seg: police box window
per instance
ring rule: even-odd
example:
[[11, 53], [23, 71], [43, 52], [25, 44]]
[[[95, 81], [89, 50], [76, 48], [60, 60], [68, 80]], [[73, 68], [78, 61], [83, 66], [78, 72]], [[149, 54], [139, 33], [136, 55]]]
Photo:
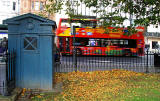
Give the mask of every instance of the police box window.
[[37, 37], [25, 37], [24, 40], [24, 49], [27, 50], [36, 50], [37, 48]]

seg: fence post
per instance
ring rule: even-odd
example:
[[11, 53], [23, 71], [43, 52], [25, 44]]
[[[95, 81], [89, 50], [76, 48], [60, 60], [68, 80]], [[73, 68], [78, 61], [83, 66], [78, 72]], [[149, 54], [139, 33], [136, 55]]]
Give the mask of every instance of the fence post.
[[147, 48], [147, 64], [146, 69], [146, 73], [149, 73], [148, 66], [148, 54], [149, 56], [148, 52], [149, 52]]
[[73, 40], [73, 47], [74, 45], [73, 52], [73, 62], [75, 67], [75, 71], [77, 71], [77, 60], [76, 57], [77, 59], [76, 54], [77, 53], [76, 50], [77, 52], [75, 45], [75, 41], [77, 40], [75, 40], [76, 28], [75, 30], [76, 26], [72, 26], [71, 30], [72, 28], [72, 34], [74, 35]]
[[6, 70], [6, 74], [5, 83], [3, 84], [4, 88], [3, 92], [4, 90], [4, 96], [8, 96], [9, 95], [8, 90], [8, 77], [9, 79], [8, 70], [8, 53], [7, 51], [4, 55], [5, 59]]

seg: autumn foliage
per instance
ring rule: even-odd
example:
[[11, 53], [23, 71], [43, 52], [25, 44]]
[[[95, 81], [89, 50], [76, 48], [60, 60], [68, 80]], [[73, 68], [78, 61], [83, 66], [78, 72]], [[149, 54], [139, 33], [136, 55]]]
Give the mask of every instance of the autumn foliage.
[[[159, 75], [153, 74], [138, 73], [136, 72], [124, 70], [112, 70], [110, 71], [97, 71], [87, 72], [83, 72], [77, 71], [79, 72], [61, 73], [55, 73], [54, 78], [54, 83], [64, 82], [63, 83], [63, 92], [54, 97], [54, 101], [61, 101], [59, 100], [68, 101], [116, 101], [116, 99], [123, 101], [123, 99], [128, 98], [132, 98], [139, 96], [147, 96], [148, 93], [144, 93], [144, 95], [142, 95], [136, 92], [135, 91], [134, 89], [140, 88], [144, 88], [145, 90], [145, 87], [151, 89], [160, 88], [160, 82]], [[148, 80], [152, 80], [153, 81], [155, 80], [157, 82], [150, 84], [144, 82]]]

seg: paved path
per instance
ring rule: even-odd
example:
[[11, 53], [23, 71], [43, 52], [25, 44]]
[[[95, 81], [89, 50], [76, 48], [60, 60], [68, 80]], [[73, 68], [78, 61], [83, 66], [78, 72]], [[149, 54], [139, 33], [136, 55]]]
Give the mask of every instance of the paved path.
[[5, 83], [6, 75], [6, 67], [5, 63], [0, 63], [0, 94], [4, 94], [5, 89], [5, 85], [6, 81]]

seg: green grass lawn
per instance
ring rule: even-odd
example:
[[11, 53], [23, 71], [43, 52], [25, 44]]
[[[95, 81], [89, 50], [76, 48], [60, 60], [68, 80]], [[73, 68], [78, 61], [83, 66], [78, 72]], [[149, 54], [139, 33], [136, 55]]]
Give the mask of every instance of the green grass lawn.
[[122, 70], [114, 70], [110, 71], [103, 71], [85, 72], [81, 72], [61, 73], [55, 73], [55, 83], [62, 82], [63, 82], [63, 92], [59, 93], [42, 93], [38, 95], [36, 95], [32, 97], [32, 101], [160, 101], [160, 74], [152, 74], [138, 73], [130, 71]]

